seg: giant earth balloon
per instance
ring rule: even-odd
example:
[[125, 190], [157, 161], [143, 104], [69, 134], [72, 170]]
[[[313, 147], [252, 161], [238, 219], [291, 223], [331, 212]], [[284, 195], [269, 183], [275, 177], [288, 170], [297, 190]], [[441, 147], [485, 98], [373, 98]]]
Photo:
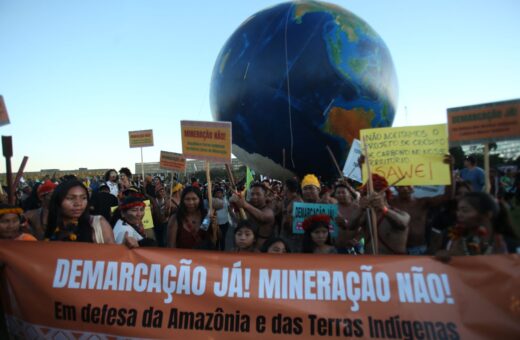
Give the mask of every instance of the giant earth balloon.
[[326, 147], [330, 146], [339, 164], [343, 166], [354, 138], [359, 138], [360, 129], [392, 126], [397, 100], [397, 80], [391, 56], [383, 40], [365, 21], [343, 8], [327, 3], [311, 1], [296, 1], [277, 5], [254, 14], [238, 27], [222, 48], [215, 63], [211, 83], [211, 110], [215, 120], [232, 122], [233, 153], [243, 162], [259, 173], [281, 179], [296, 175], [302, 176], [308, 173], [314, 173], [325, 178], [332, 178], [338, 175]]

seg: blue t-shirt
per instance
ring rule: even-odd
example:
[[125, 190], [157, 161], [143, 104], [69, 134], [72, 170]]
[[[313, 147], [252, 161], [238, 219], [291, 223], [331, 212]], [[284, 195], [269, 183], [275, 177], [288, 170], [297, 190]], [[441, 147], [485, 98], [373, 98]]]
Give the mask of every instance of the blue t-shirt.
[[472, 169], [465, 168], [460, 171], [460, 177], [465, 181], [466, 181], [470, 182], [472, 186], [472, 190], [476, 192], [482, 192], [485, 184], [485, 173], [483, 169], [478, 167], [476, 167]]

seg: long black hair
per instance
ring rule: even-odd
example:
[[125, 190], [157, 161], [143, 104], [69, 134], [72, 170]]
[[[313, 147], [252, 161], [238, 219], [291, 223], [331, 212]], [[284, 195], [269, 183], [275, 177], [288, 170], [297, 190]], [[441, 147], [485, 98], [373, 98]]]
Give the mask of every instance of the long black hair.
[[[107, 182], [109, 181], [110, 175], [111, 172], [115, 172], [116, 174], [116, 183], [119, 178], [119, 176], [116, 170], [115, 169], [111, 169], [107, 171], [106, 172], [104, 175], [104, 181]], [[131, 181], [131, 178], [130, 179]]]
[[201, 214], [201, 218], [205, 217], [207, 213], [207, 209], [204, 206], [204, 202], [201, 191], [197, 188], [192, 186], [188, 186], [183, 189], [180, 200], [180, 204], [179, 204], [176, 216], [177, 222], [178, 227], [181, 228], [184, 220], [187, 214], [187, 210], [185, 205], [184, 200], [187, 194], [192, 193], [196, 194], [199, 199], [199, 204], [197, 209]]
[[302, 249], [303, 253], [314, 253], [316, 246], [315, 242], [312, 239], [311, 233], [315, 230], [321, 227], [326, 228], [328, 233], [327, 239], [325, 243], [325, 244], [330, 245], [332, 245], [331, 236], [328, 223], [320, 221], [316, 221], [311, 224], [309, 228], [305, 229], [305, 231], [302, 243]]
[[[87, 189], [81, 181], [74, 179], [72, 180], [66, 181], [58, 185], [52, 194], [49, 205], [49, 211], [48, 222], [45, 237], [50, 239], [57, 227], [63, 227], [63, 218], [61, 210], [61, 205], [71, 188], [80, 187], [85, 190], [87, 197], [87, 201], [89, 198], [89, 194]], [[87, 204], [86, 208], [78, 220], [78, 230], [77, 241], [84, 242], [93, 242], [92, 237], [93, 229], [90, 222], [89, 204]]]

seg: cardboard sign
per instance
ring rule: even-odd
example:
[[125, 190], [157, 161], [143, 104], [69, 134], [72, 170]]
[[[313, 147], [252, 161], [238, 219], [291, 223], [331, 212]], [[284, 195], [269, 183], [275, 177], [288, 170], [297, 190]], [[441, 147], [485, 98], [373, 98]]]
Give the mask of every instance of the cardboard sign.
[[161, 151], [160, 156], [160, 169], [170, 170], [176, 172], [184, 172], [186, 168], [186, 160], [182, 154], [174, 153], [173, 152]]
[[[449, 185], [451, 181], [449, 166], [443, 162], [444, 156], [448, 154], [448, 140], [446, 130], [446, 124], [437, 125], [391, 128], [364, 129], [360, 131], [362, 143], [366, 142], [368, 150], [368, 159], [370, 163], [371, 171], [385, 177], [388, 182], [392, 183], [404, 177], [397, 185], [401, 186], [410, 185]], [[367, 167], [363, 165], [363, 181], [367, 182]]]
[[183, 152], [184, 157], [188, 159], [197, 159], [209, 161], [216, 163], [231, 163], [231, 151], [232, 131], [230, 122], [214, 122], [192, 121], [181, 121], [181, 129]]
[[359, 256], [300, 254], [264, 254], [234, 253], [152, 248], [127, 249], [124, 245], [99, 245], [75, 242], [29, 242], [0, 240], [0, 261], [6, 265], [1, 273], [3, 311], [12, 337], [22, 339], [226, 339], [430, 339], [517, 339], [520, 333], [519, 256], [457, 256], [448, 265], [427, 256]]
[[147, 147], [152, 146], [154, 145], [153, 134], [153, 130], [141, 130], [139, 131], [129, 131], [129, 140], [130, 148]]
[[360, 183], [362, 183], [362, 178], [361, 169], [358, 163], [358, 160], [362, 153], [360, 140], [354, 139], [352, 144], [343, 170], [343, 174], [347, 177]]
[[292, 229], [293, 227], [293, 234], [304, 234], [304, 231], [302, 225], [305, 219], [310, 216], [322, 214], [325, 214], [331, 217], [331, 225], [329, 226], [332, 237], [337, 237], [338, 227], [334, 220], [334, 219], [338, 214], [338, 206], [335, 204], [321, 204], [311, 203], [297, 202], [293, 202], [293, 208], [292, 212], [293, 222]]
[[7, 109], [5, 104], [4, 99], [2, 95], [0, 95], [0, 126], [3, 126], [11, 123], [9, 118]]
[[447, 109], [449, 137], [450, 145], [454, 146], [463, 144], [480, 143], [486, 143], [504, 140], [520, 139], [520, 99], [491, 103]]

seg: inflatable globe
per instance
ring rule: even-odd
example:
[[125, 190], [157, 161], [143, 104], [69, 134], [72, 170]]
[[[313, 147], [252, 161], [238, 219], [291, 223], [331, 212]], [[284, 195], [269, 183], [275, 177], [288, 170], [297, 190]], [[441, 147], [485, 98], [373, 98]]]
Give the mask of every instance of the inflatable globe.
[[345, 9], [328, 3], [309, 1], [297, 1], [280, 4], [256, 13], [239, 26], [222, 48], [215, 63], [211, 82], [210, 99], [212, 113], [215, 120], [232, 122], [232, 149], [234, 155], [258, 173], [281, 179], [313, 173], [326, 179], [337, 177], [337, 171], [327, 150], [328, 145], [342, 168], [354, 138], [359, 138], [360, 129], [391, 126], [397, 103], [397, 80], [390, 52], [380, 36], [363, 20]]

